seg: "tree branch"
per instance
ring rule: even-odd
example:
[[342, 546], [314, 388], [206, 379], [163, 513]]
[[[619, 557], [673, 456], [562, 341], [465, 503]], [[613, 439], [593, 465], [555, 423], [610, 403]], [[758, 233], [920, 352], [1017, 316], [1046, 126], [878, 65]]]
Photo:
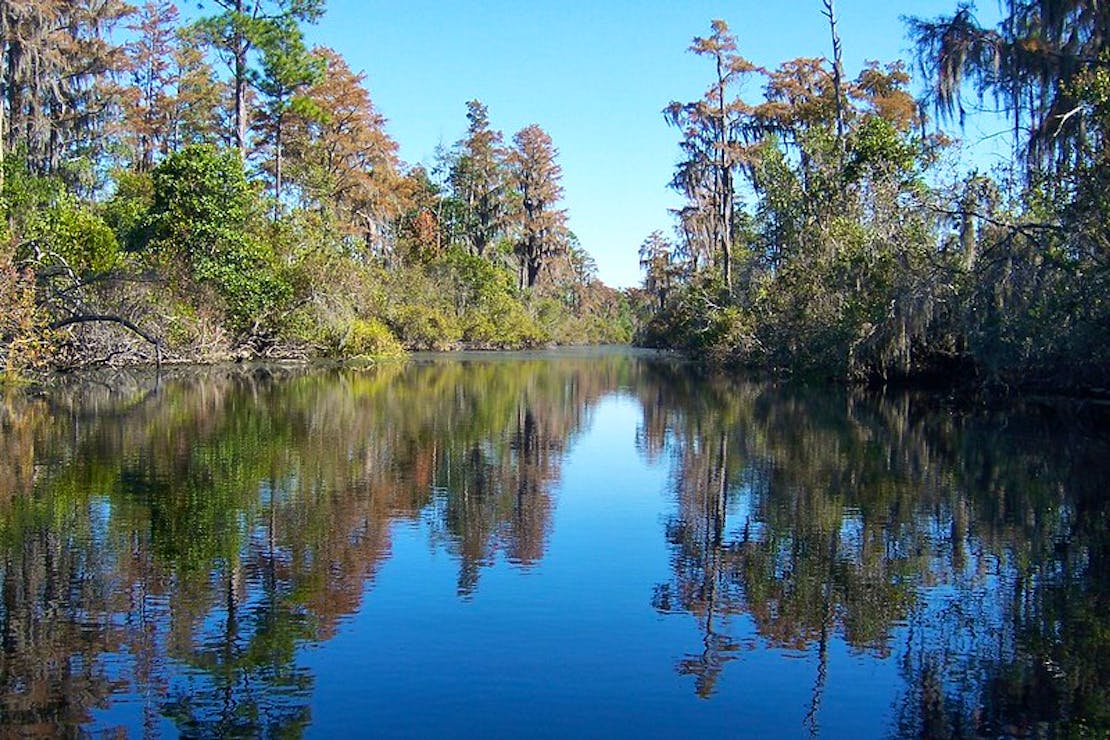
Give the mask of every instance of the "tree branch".
[[115, 323], [125, 327], [155, 347], [156, 355], [156, 364], [160, 369], [163, 357], [162, 340], [146, 332], [134, 323], [126, 318], [109, 314], [78, 314], [55, 321], [48, 325], [48, 330], [56, 330], [75, 324], [100, 322], [107, 323]]

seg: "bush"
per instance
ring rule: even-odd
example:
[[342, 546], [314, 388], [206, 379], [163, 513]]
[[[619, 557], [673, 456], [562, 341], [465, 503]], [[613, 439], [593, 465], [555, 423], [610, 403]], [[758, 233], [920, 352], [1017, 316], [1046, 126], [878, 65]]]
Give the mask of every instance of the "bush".
[[447, 350], [461, 338], [462, 333], [456, 320], [437, 308], [421, 304], [408, 304], [397, 307], [392, 313], [389, 323], [406, 346], [413, 349], [430, 350]]
[[223, 300], [230, 329], [241, 334], [253, 335], [273, 333], [275, 316], [288, 305], [295, 292], [293, 274], [279, 265], [271, 245], [257, 235], [257, 199], [246, 178], [241, 161], [235, 152], [208, 146], [189, 146], [167, 158], [153, 172], [153, 200], [144, 230], [153, 253], [171, 270], [174, 263], [187, 264], [189, 271], [184, 280], [211, 286]]
[[118, 266], [120, 259], [119, 247], [115, 232], [96, 214], [71, 199], [62, 199], [59, 203], [44, 213], [42, 219], [35, 226], [30, 236], [51, 252], [61, 257], [76, 273], [103, 272]]
[[30, 272], [17, 269], [6, 256], [0, 254], [0, 384], [18, 380], [25, 370], [45, 367], [50, 358], [50, 346], [36, 307], [34, 295], [34, 280]]
[[390, 332], [389, 328], [377, 319], [355, 319], [348, 325], [344, 334], [338, 340], [335, 349], [337, 355], [346, 358], [382, 358], [399, 357], [404, 355], [404, 349], [395, 336]]
[[463, 337], [465, 341], [484, 348], [501, 349], [532, 347], [548, 341], [548, 336], [527, 313], [521, 303], [506, 293], [499, 293], [484, 301], [480, 307], [468, 312], [464, 316], [464, 324]]
[[153, 203], [154, 193], [153, 179], [149, 173], [139, 173], [127, 171], [116, 173], [115, 191], [112, 197], [103, 207], [102, 212], [105, 223], [115, 232], [118, 243], [127, 251], [138, 251], [149, 240], [149, 235], [145, 233], [147, 217]]

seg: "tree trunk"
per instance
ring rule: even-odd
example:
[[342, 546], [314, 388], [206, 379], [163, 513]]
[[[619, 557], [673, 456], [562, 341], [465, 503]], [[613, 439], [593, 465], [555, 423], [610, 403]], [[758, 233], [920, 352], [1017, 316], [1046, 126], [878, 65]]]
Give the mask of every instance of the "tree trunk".
[[834, 0], [823, 0], [825, 9], [824, 14], [827, 18], [829, 23], [832, 42], [833, 60], [833, 77], [837, 133], [837, 143], [842, 165], [845, 146], [844, 102], [842, 84], [843, 73], [841, 40], [838, 32]]
[[538, 280], [538, 276], [541, 270], [542, 264], [539, 260], [529, 258], [527, 265], [527, 287], [532, 288]]
[[[237, 26], [234, 42], [234, 99], [235, 141], [242, 160], [246, 161], [247, 135], [247, 119], [246, 104], [247, 82], [247, 62], [248, 42]], [[236, 0], [235, 7], [235, 13], [241, 18], [244, 11], [244, 5], [243, 0]]]
[[731, 141], [728, 129], [727, 111], [725, 100], [725, 76], [723, 66], [723, 58], [718, 54], [717, 58], [718, 96], [718, 160], [717, 165], [718, 195], [718, 237], [722, 260], [722, 274], [728, 293], [732, 295], [732, 272], [731, 257], [732, 181], [730, 157], [729, 153]]
[[279, 218], [282, 211], [281, 201], [283, 181], [283, 143], [282, 139], [283, 121], [283, 115], [280, 113], [276, 121], [275, 134], [275, 194], [274, 217], [275, 221]]

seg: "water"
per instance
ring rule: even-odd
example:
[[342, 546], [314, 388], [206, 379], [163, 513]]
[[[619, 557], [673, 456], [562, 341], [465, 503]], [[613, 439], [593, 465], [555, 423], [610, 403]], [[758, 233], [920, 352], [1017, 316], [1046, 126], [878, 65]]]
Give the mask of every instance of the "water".
[[620, 350], [428, 358], [363, 370], [225, 369], [75, 380], [40, 398], [9, 396], [0, 403], [0, 734], [401, 736], [717, 736], [834, 737], [1101, 734], [1110, 729], [1110, 543], [1105, 490], [1110, 478], [1110, 441], [1099, 422], [1035, 408], [965, 410], [937, 396], [801, 389], [705, 375], [673, 361]]

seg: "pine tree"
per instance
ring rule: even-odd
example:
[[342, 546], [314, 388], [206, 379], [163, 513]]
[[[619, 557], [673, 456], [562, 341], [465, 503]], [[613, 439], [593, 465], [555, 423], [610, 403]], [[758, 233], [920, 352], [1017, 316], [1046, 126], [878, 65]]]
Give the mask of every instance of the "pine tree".
[[233, 134], [234, 143], [243, 159], [247, 157], [249, 124], [251, 119], [249, 89], [251, 84], [253, 55], [259, 45], [275, 26], [316, 22], [323, 14], [324, 0], [211, 0], [220, 12], [199, 22], [198, 26], [208, 43], [219, 55], [231, 72]]
[[262, 169], [272, 178], [275, 216], [282, 211], [284, 150], [285, 136], [291, 115], [298, 111], [302, 116], [313, 116], [310, 100], [301, 93], [322, 77], [324, 61], [310, 53], [304, 45], [301, 29], [292, 19], [286, 17], [269, 24], [259, 38], [259, 46], [262, 52], [260, 68], [251, 74], [253, 87], [261, 94], [261, 104], [254, 114], [254, 127], [260, 143], [255, 149], [269, 156]]

